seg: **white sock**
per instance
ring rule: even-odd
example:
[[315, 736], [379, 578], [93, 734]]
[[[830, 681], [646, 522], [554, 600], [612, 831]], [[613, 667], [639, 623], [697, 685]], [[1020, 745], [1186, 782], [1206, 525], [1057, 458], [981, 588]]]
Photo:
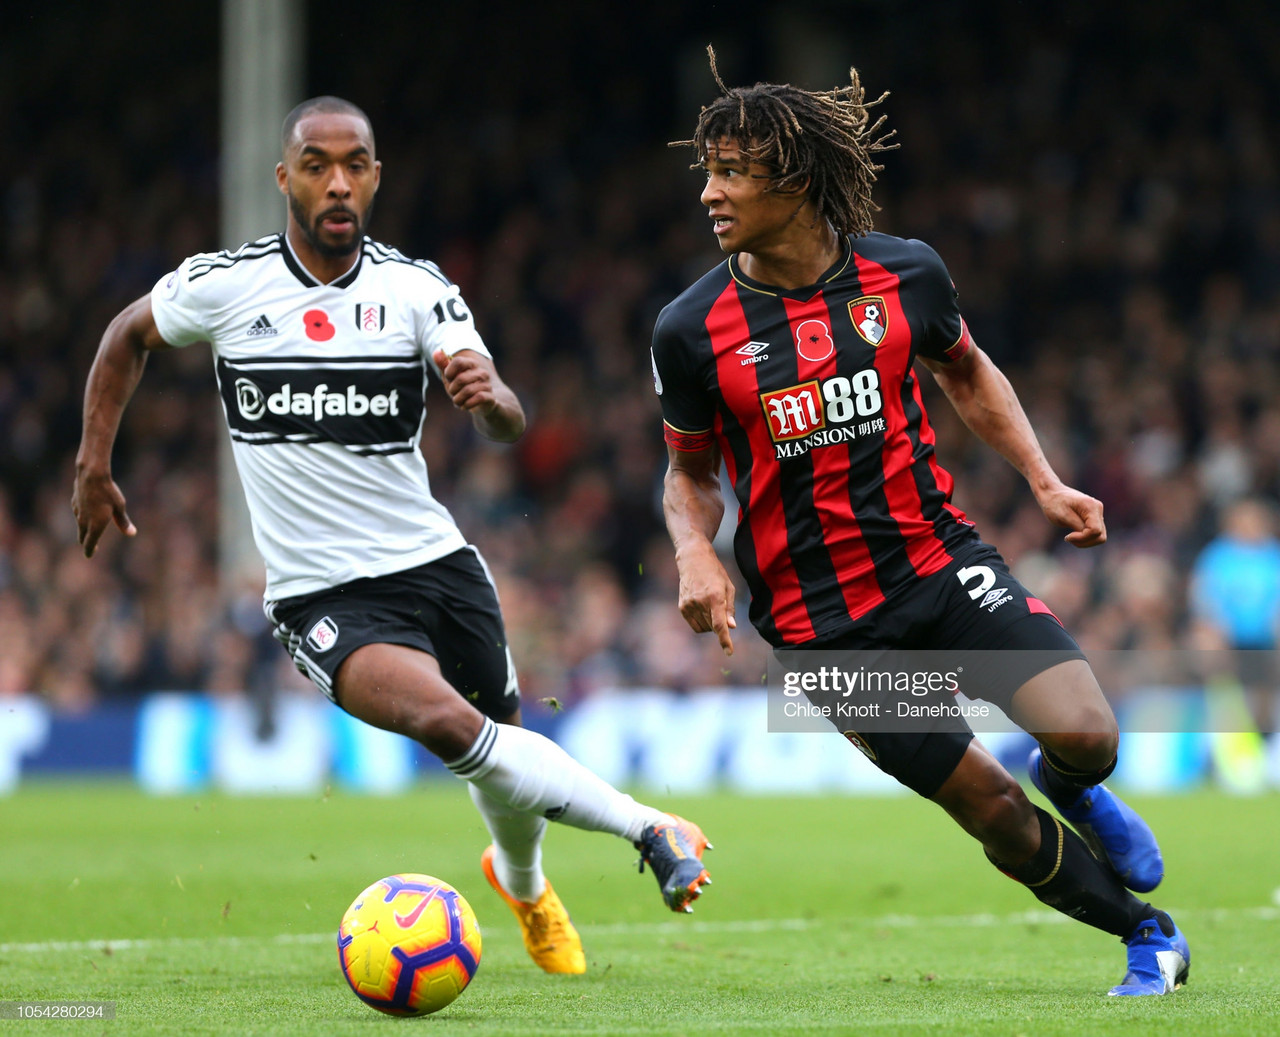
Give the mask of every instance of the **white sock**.
[[493, 860], [494, 871], [503, 889], [518, 900], [535, 903], [545, 890], [545, 879], [541, 866], [541, 844], [547, 821], [539, 815], [517, 810], [496, 800], [474, 784], [468, 784], [468, 790], [492, 837], [495, 849]]
[[490, 797], [518, 811], [528, 812], [584, 830], [610, 832], [635, 843], [646, 826], [669, 817], [666, 813], [636, 802], [632, 797], [617, 790], [568, 755], [559, 745], [539, 734], [516, 726], [495, 723], [487, 717], [479, 735], [463, 757], [445, 764], [457, 776], [474, 784]]

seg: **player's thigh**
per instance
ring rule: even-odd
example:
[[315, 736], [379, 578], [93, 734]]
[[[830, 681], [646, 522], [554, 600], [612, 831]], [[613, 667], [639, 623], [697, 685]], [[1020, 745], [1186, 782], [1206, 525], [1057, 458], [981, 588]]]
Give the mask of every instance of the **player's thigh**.
[[274, 627], [273, 634], [290, 655], [299, 671], [311, 680], [324, 695], [346, 709], [336, 689], [337, 673], [349, 655], [363, 646], [382, 643], [403, 645], [433, 655], [434, 644], [401, 574], [362, 579], [303, 596], [268, 602], [265, 610]]
[[412, 737], [446, 760], [463, 754], [477, 735], [482, 718], [463, 700], [442, 675], [431, 630], [438, 610], [421, 593], [421, 580], [412, 571], [356, 581], [309, 595], [269, 603], [266, 612], [275, 625], [274, 635], [288, 650], [296, 665], [334, 703], [366, 723]]
[[519, 722], [520, 697], [517, 676], [495, 587], [490, 574], [476, 550], [468, 547], [433, 564], [432, 568], [439, 585], [435, 592], [438, 609], [432, 635], [442, 673], [459, 694], [484, 714], [500, 722]]
[[982, 698], [999, 706], [1013, 721], [1072, 762], [1094, 769], [1104, 767], [1114, 755], [1117, 739], [1115, 718], [1080, 648], [1050, 610], [1014, 577], [998, 553], [989, 548], [962, 564], [946, 587], [940, 608], [945, 619], [939, 629], [938, 644], [963, 656], [964, 681], [961, 688], [969, 697]]
[[1008, 711], [1011, 719], [1065, 759], [1083, 766], [1104, 767], [1114, 757], [1119, 737], [1116, 719], [1087, 661], [1078, 659], [1060, 663], [1037, 674], [1025, 682], [1013, 695]]
[[463, 699], [443, 676], [436, 658], [423, 651], [403, 645], [383, 643], [361, 645], [348, 655], [338, 668], [335, 681], [336, 697], [348, 713], [371, 725], [411, 737], [445, 760], [456, 759], [465, 753], [479, 734], [484, 721], [480, 713]]
[[936, 579], [939, 594], [932, 603], [933, 615], [919, 644], [948, 652], [953, 668], [963, 672], [960, 688], [966, 696], [992, 702], [1014, 720], [1013, 701], [1020, 689], [1064, 663], [1085, 659], [1078, 645], [1045, 604], [1019, 583], [995, 549], [985, 544]]
[[785, 672], [808, 678], [798, 682], [803, 694], [842, 735], [875, 766], [921, 796], [931, 798], [962, 759], [974, 734], [965, 717], [958, 712], [952, 694], [937, 687], [924, 688], [919, 694], [903, 693], [893, 681], [860, 684], [857, 688], [842, 687], [820, 678], [834, 670], [850, 676], [901, 670], [904, 652], [868, 645], [869, 636], [861, 632], [798, 649], [775, 649], [775, 658]]

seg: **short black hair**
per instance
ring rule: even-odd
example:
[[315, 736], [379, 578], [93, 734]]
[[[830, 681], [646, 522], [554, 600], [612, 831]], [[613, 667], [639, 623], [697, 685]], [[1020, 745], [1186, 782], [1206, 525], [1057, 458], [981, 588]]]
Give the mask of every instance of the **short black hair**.
[[873, 213], [878, 210], [870, 195], [878, 172], [883, 168], [872, 159], [874, 154], [898, 146], [888, 143], [894, 132], [883, 133], [884, 115], [872, 121], [870, 109], [884, 100], [888, 93], [868, 102], [856, 68], [850, 68], [850, 84], [827, 91], [810, 91], [787, 84], [758, 83], [753, 87], [728, 88], [720, 77], [713, 48], [707, 48], [712, 74], [723, 95], [702, 109], [692, 140], [671, 142], [671, 146], [693, 146], [701, 165], [723, 137], [734, 140], [749, 161], [757, 161], [771, 168], [771, 191], [805, 185], [818, 217], [828, 219], [838, 233], [861, 235], [873, 229]]
[[362, 119], [368, 128], [371, 147], [374, 142], [372, 123], [368, 116], [359, 106], [342, 98], [330, 95], [321, 95], [304, 101], [293, 108], [285, 118], [281, 133], [282, 152], [287, 152], [298, 123], [304, 117], [315, 112], [348, 114]]

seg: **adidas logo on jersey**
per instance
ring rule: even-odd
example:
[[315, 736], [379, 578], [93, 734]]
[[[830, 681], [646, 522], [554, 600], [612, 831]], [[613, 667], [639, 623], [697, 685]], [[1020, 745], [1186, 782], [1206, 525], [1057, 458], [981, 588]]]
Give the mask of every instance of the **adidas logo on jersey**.
[[278, 329], [273, 326], [265, 314], [262, 315], [252, 323], [246, 333], [248, 337], [274, 336], [279, 334]]

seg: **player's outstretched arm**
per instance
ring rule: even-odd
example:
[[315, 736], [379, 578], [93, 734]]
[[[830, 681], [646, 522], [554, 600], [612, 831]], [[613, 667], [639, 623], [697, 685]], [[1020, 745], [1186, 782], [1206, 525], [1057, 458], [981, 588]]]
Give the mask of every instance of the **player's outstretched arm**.
[[713, 547], [713, 539], [725, 510], [719, 482], [719, 451], [714, 445], [700, 451], [686, 452], [668, 446], [669, 467], [664, 480], [663, 508], [668, 530], [674, 545], [679, 576], [679, 610], [694, 632], [715, 632], [725, 655], [734, 654], [730, 630], [737, 628], [734, 613], [735, 587]]
[[1049, 520], [1071, 531], [1063, 538], [1075, 547], [1092, 547], [1106, 542], [1106, 533], [1102, 502], [1063, 483], [1049, 464], [1013, 388], [1000, 370], [976, 345], [972, 345], [958, 360], [948, 363], [921, 358], [967, 426], [986, 443], [1003, 455], [1027, 480], [1040, 507]]
[[104, 334], [88, 378], [84, 400], [82, 439], [77, 454], [72, 506], [77, 522], [79, 541], [87, 558], [92, 556], [108, 524], [113, 522], [125, 536], [134, 536], [137, 530], [125, 511], [125, 498], [111, 475], [111, 452], [124, 410], [142, 375], [148, 351], [167, 347], [155, 324], [148, 294], [140, 298], [118, 314]]
[[516, 395], [499, 376], [492, 359], [468, 349], [461, 350], [450, 357], [439, 348], [432, 356], [445, 388], [455, 406], [470, 413], [477, 430], [487, 438], [503, 442], [513, 442], [523, 434], [526, 424], [524, 412]]

